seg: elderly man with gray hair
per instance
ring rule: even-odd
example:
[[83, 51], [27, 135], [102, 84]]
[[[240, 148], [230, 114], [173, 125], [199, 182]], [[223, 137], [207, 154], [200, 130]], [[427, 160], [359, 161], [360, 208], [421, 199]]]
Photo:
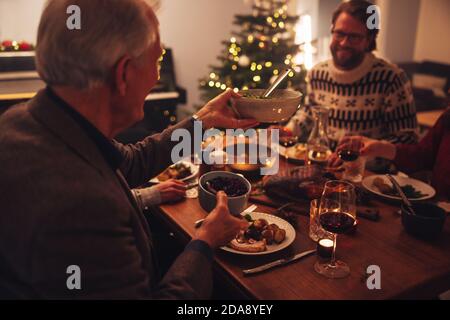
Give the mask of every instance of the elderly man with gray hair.
[[[37, 71], [48, 86], [27, 103], [13, 107], [0, 117], [0, 192], [3, 201], [0, 217], [0, 292], [4, 298], [112, 298], [139, 299], [143, 298], [186, 299], [209, 298], [212, 286], [212, 250], [230, 241], [238, 231], [248, 224], [229, 214], [226, 195], [219, 192], [217, 207], [212, 211], [194, 237], [163, 278], [159, 278], [150, 232], [142, 212], [130, 191], [161, 171], [171, 163], [171, 133], [178, 128], [188, 129], [192, 134], [194, 121], [201, 120], [204, 127], [247, 128], [257, 124], [253, 119], [238, 120], [227, 106], [229, 99], [240, 96], [230, 90], [211, 101], [191, 119], [187, 119], [172, 128], [133, 145], [121, 145], [112, 139], [117, 133], [143, 118], [144, 99], [159, 78], [159, 61], [162, 53], [157, 19], [151, 6], [142, 0], [49, 0], [44, 10], [39, 27], [36, 54]], [[81, 30], [69, 30], [66, 25], [69, 5], [77, 5], [81, 10]]]

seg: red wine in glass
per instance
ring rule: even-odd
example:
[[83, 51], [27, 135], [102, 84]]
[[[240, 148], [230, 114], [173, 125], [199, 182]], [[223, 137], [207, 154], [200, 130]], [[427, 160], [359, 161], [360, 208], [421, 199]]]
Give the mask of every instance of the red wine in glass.
[[297, 141], [297, 137], [280, 137], [279, 140], [281, 145], [282, 145], [287, 148], [289, 148], [297, 144], [298, 140]]
[[292, 131], [289, 129], [284, 127], [280, 129], [279, 142], [282, 145], [287, 148], [289, 148], [297, 144], [298, 142], [298, 137], [294, 135]]
[[347, 150], [343, 149], [345, 150], [340, 150], [338, 153], [338, 155], [343, 161], [348, 162], [352, 162], [357, 160], [360, 154], [358, 151], [348, 150]]
[[341, 234], [346, 232], [350, 230], [353, 226], [355, 222], [355, 218], [351, 215], [347, 213], [330, 211], [331, 212], [326, 212], [321, 214], [319, 218], [320, 223], [323, 228], [327, 231], [337, 234]]

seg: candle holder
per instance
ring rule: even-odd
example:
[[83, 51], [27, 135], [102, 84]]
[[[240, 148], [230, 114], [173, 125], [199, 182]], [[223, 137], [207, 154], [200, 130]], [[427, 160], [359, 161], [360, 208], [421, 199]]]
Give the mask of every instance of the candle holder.
[[317, 255], [321, 258], [326, 259], [330, 259], [332, 255], [333, 249], [333, 244], [334, 244], [333, 240], [332, 240], [328, 238], [322, 238], [324, 239], [320, 239], [317, 243]]

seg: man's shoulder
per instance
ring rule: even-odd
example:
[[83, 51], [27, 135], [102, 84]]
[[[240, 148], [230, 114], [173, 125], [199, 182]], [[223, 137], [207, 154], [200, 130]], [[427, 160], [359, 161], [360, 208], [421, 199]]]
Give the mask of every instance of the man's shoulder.
[[316, 64], [315, 66], [308, 71], [308, 79], [312, 80], [316, 79], [322, 75], [330, 72], [330, 67], [332, 63], [332, 60], [326, 60]]
[[389, 71], [393, 73], [395, 75], [399, 75], [399, 76], [405, 73], [403, 69], [402, 69], [397, 65], [383, 58], [379, 57], [375, 57], [374, 60], [372, 68], [373, 71]]
[[11, 106], [0, 116], [0, 126], [5, 127], [3, 126], [7, 126], [11, 124], [15, 124], [18, 122], [23, 121], [30, 118], [30, 114], [28, 110], [28, 104], [26, 103], [22, 103]]
[[332, 63], [332, 61], [331, 59], [327, 59], [329, 60], [322, 61], [318, 63], [310, 70], [311, 72], [316, 71], [328, 71]]

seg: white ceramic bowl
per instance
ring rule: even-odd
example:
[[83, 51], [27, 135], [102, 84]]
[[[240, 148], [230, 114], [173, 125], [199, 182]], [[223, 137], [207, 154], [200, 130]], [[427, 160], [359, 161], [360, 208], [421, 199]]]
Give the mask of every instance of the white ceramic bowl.
[[204, 184], [208, 181], [213, 179], [217, 177], [221, 177], [236, 178], [243, 182], [247, 187], [248, 190], [247, 193], [241, 196], [233, 197], [228, 197], [228, 205], [230, 212], [234, 215], [238, 215], [247, 208], [248, 200], [251, 190], [251, 184], [247, 179], [240, 175], [234, 173], [223, 171], [214, 171], [205, 174], [200, 177], [199, 182], [199, 202], [202, 208], [209, 213], [211, 211], [216, 207], [216, 195], [205, 189]]
[[279, 123], [287, 120], [297, 111], [300, 106], [302, 95], [300, 92], [288, 89], [279, 89], [274, 91], [269, 98], [264, 99], [260, 98], [254, 98], [261, 96], [265, 90], [259, 89], [252, 89], [240, 92], [244, 95], [250, 94], [250, 97], [243, 97], [239, 99], [235, 99], [234, 102], [235, 109], [241, 118], [253, 118], [262, 123]]

